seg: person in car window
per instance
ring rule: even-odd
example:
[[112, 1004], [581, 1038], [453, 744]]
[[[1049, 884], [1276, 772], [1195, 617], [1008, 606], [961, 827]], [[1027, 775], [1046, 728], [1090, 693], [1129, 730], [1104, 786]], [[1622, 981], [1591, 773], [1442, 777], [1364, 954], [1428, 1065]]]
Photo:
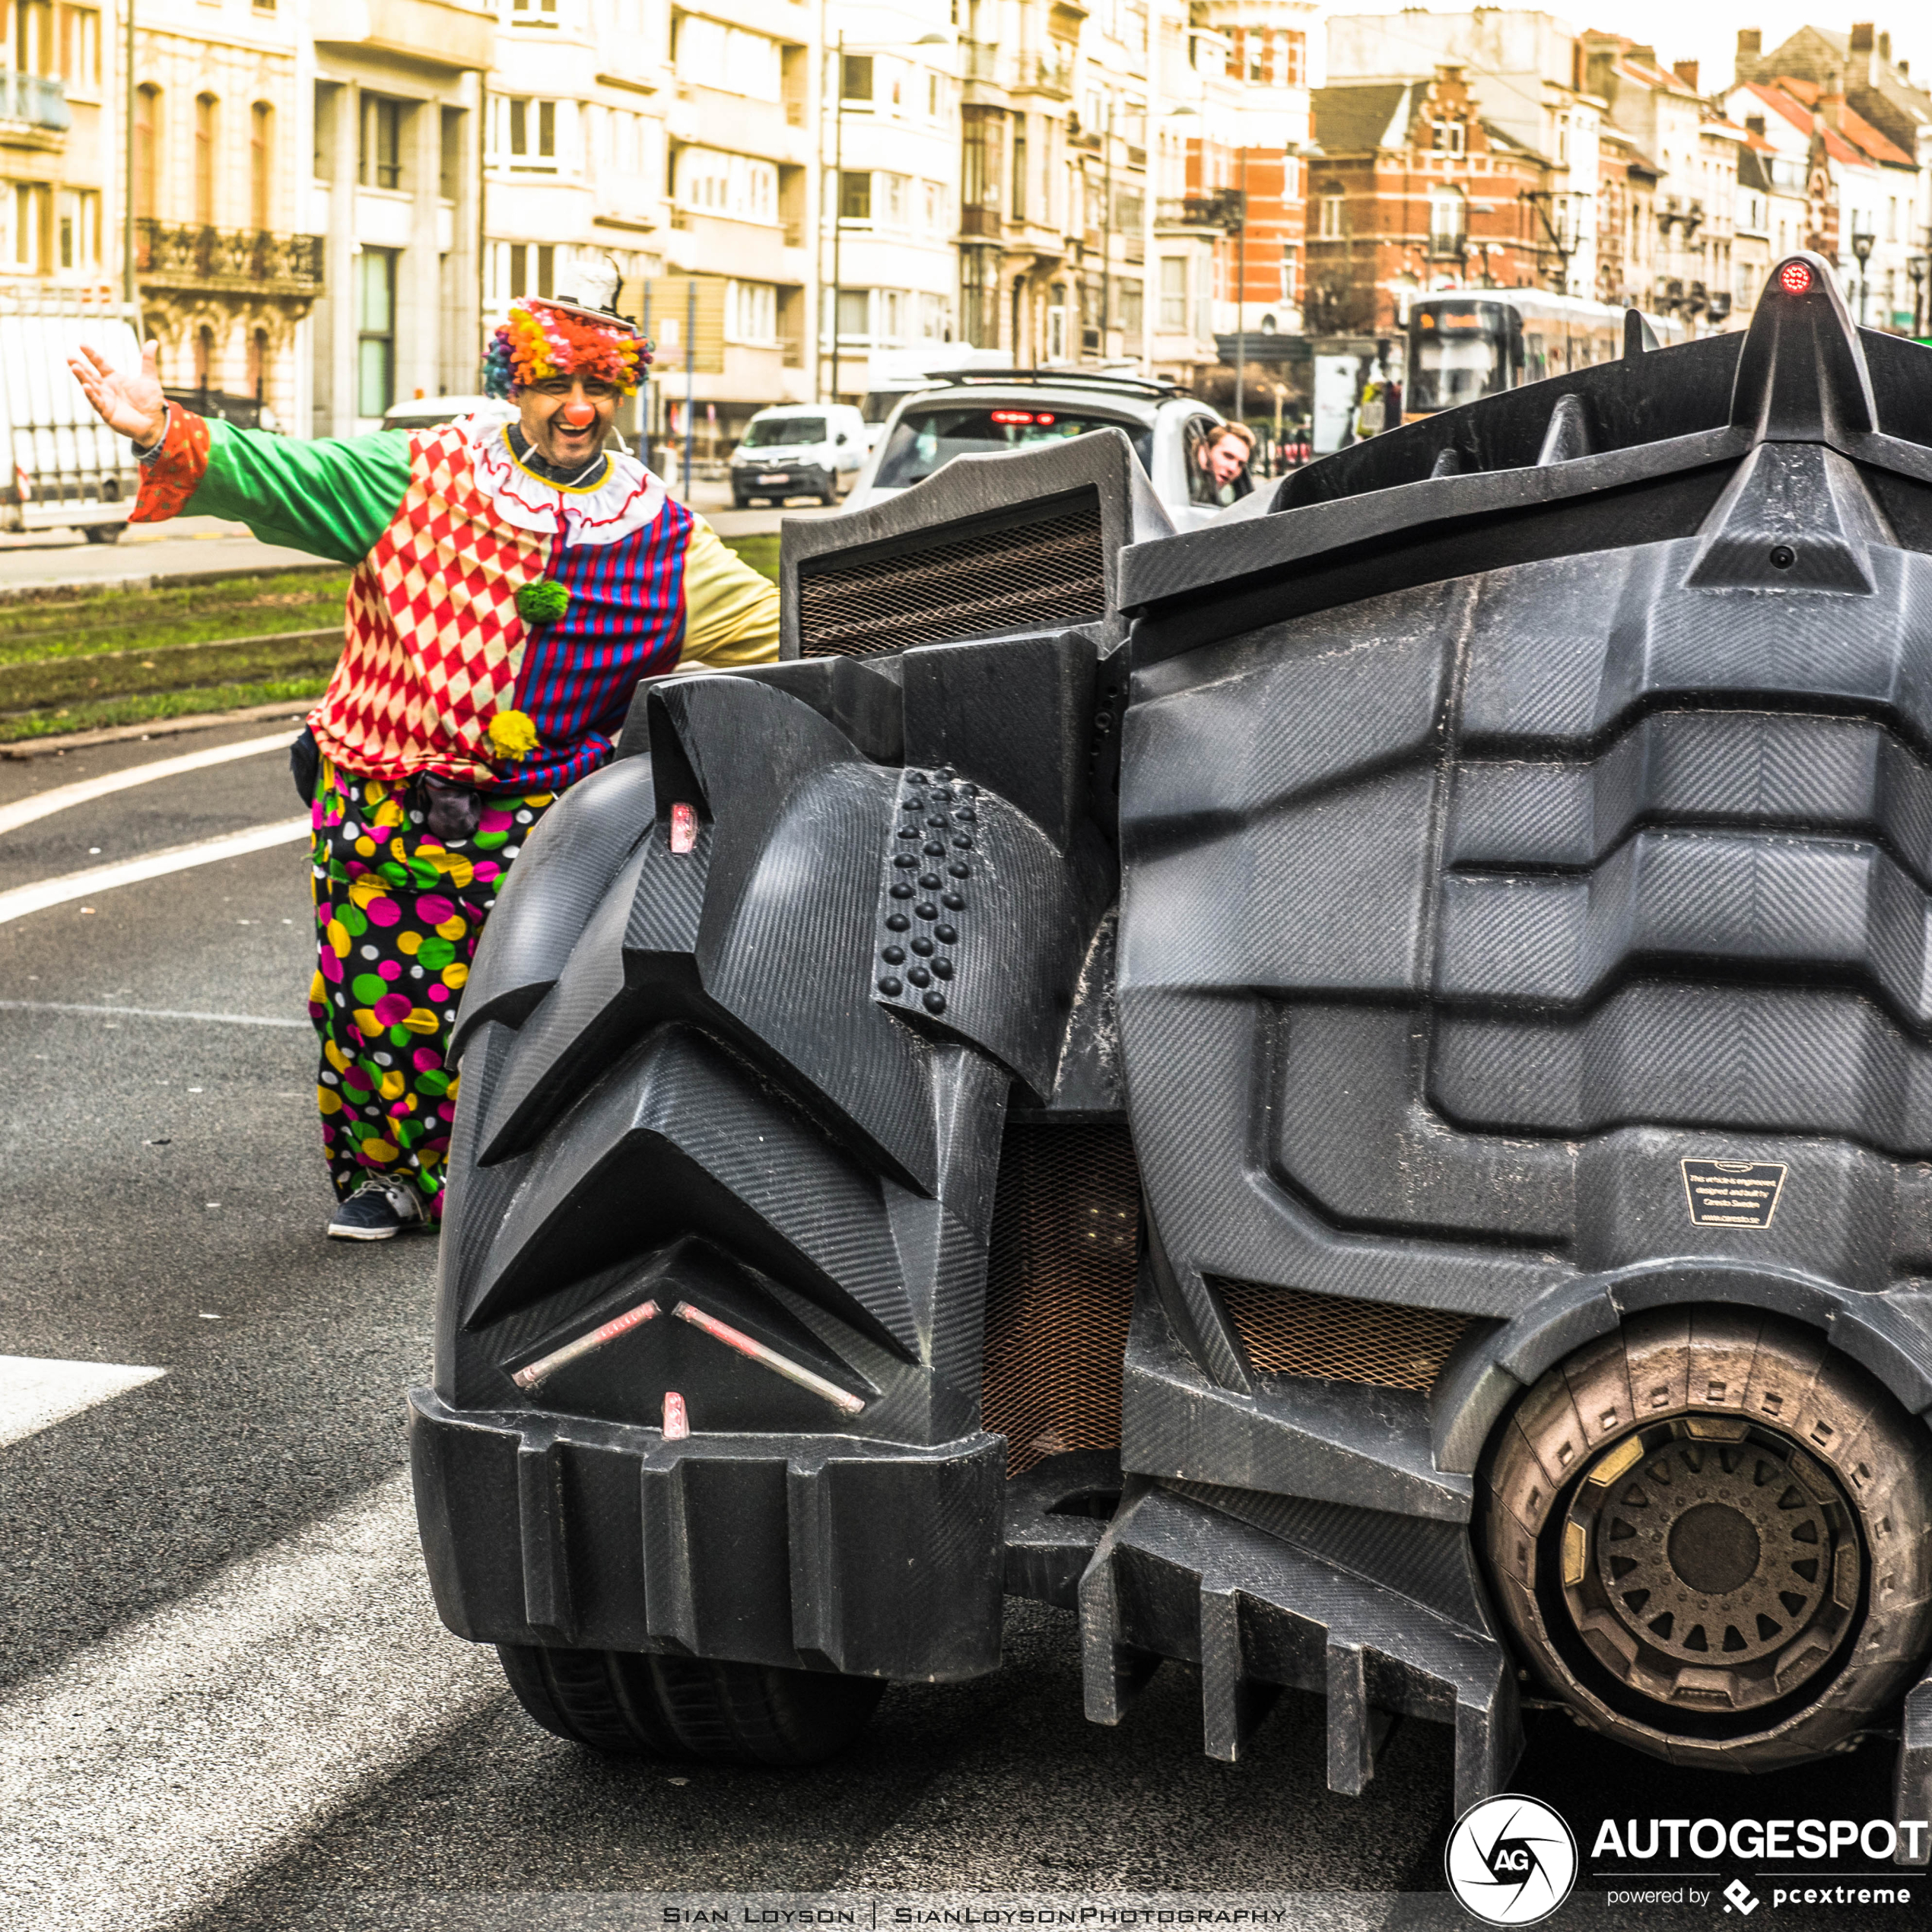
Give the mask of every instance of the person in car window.
[[1250, 494], [1253, 485], [1247, 474], [1255, 445], [1255, 436], [1245, 424], [1232, 422], [1218, 424], [1196, 446], [1195, 462], [1202, 473], [1192, 493], [1199, 503], [1226, 507]]

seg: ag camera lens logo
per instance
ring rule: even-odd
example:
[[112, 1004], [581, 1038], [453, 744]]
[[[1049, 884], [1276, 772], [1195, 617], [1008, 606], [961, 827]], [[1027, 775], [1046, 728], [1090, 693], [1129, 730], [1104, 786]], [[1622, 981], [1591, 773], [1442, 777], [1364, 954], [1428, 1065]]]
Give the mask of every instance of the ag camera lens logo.
[[1458, 1819], [1447, 1839], [1444, 1870], [1449, 1889], [1460, 1905], [1486, 1924], [1509, 1927], [1530, 1926], [1546, 1918], [1562, 1904], [1575, 1886], [1579, 1861], [1575, 1838], [1562, 1816], [1536, 1799], [1516, 1794], [1502, 1794], [1480, 1801]]

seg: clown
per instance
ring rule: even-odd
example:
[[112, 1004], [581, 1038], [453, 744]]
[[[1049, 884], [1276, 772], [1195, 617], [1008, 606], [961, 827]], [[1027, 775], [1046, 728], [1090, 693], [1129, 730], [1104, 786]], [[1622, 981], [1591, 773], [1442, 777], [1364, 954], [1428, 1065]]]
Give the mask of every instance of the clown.
[[310, 1007], [322, 1042], [318, 1104], [337, 1205], [329, 1235], [371, 1241], [438, 1222], [458, 1076], [446, 1059], [454, 1016], [478, 936], [520, 849], [558, 793], [608, 760], [638, 680], [688, 666], [740, 666], [777, 657], [778, 596], [634, 458], [603, 448], [621, 396], [635, 392], [650, 352], [634, 328], [610, 313], [559, 300], [516, 303], [489, 348], [485, 379], [516, 404], [518, 420], [306, 443], [202, 418], [163, 397], [151, 341], [137, 374], [119, 374], [90, 348], [71, 366], [102, 420], [132, 439], [143, 479], [131, 521], [156, 522], [186, 512], [241, 520], [260, 538], [352, 565], [342, 657], [296, 752], [313, 780], [312, 855], [319, 950]]

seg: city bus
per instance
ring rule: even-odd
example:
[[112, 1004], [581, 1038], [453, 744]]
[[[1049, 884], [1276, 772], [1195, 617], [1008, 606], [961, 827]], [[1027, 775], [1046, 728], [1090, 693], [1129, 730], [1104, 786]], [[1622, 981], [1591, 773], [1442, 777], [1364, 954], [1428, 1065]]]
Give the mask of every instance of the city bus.
[[[1462, 288], [1432, 292], [1412, 303], [1408, 326], [1405, 422], [1508, 389], [1616, 358], [1622, 354], [1625, 309], [1531, 289]], [[1660, 345], [1683, 341], [1690, 332], [1681, 319], [1645, 313], [1644, 319]]]

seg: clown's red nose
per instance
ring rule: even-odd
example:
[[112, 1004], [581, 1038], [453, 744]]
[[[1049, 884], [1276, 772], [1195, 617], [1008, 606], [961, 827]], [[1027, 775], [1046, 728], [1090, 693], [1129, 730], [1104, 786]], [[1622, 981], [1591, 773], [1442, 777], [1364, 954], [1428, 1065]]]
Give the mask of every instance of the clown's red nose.
[[570, 427], [580, 429], [589, 427], [596, 420], [596, 411], [593, 405], [574, 403], [566, 406], [561, 413], [565, 424]]

